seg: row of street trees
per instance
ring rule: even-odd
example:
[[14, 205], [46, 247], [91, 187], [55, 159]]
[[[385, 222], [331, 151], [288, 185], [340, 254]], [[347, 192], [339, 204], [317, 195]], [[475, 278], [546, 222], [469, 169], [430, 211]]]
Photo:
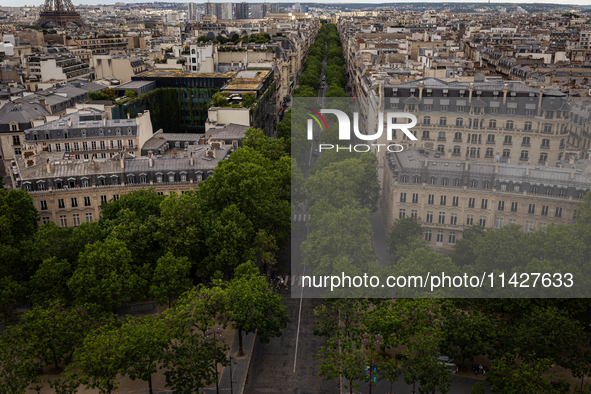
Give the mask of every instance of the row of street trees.
[[[51, 222], [37, 228], [38, 214], [28, 193], [18, 190], [0, 191], [0, 294], [0, 318], [9, 328], [0, 338], [0, 392], [14, 394], [23, 392], [33, 382], [38, 382], [37, 369], [46, 366], [61, 370], [66, 367], [64, 382], [55, 384], [58, 393], [78, 385], [98, 387], [105, 393], [115, 390], [117, 374], [148, 381], [155, 368], [167, 368], [167, 385], [179, 388], [173, 379], [184, 379], [185, 372], [177, 368], [195, 369], [198, 365], [189, 363], [188, 354], [202, 354], [204, 332], [214, 326], [214, 317], [223, 325], [231, 324], [237, 330], [247, 332], [257, 331], [261, 341], [280, 335], [288, 320], [279, 296], [271, 291], [262, 273], [276, 262], [277, 251], [285, 245], [289, 232], [291, 188], [291, 160], [284, 139], [269, 139], [259, 129], [249, 129], [243, 147], [232, 153], [230, 160], [221, 162], [212, 177], [203, 182], [198, 190], [179, 195], [161, 196], [152, 190], [140, 190], [122, 195], [120, 199], [103, 204], [100, 220], [73, 228], [58, 228]], [[124, 303], [154, 299], [173, 308], [164, 316], [120, 320], [116, 318], [116, 307]], [[183, 307], [191, 304], [191, 316], [210, 316], [198, 324], [201, 334], [195, 334], [178, 317]], [[203, 374], [200, 385], [212, 381], [208, 371], [202, 368], [195, 372]], [[31, 309], [21, 316], [17, 312], [17, 307], [30, 301]], [[204, 352], [204, 360], [191, 360], [192, 363], [211, 361]], [[184, 355], [187, 364], [183, 367], [177, 356]], [[157, 357], [149, 353], [150, 349], [160, 349]], [[144, 357], [137, 353], [146, 350]]]
[[38, 369], [49, 365], [60, 371], [64, 367], [63, 379], [48, 382], [59, 393], [74, 393], [81, 386], [98, 389], [100, 393], [109, 394], [117, 389], [119, 375], [145, 381], [149, 392], [153, 393], [152, 376], [164, 367], [167, 387], [179, 393], [191, 393], [214, 382], [217, 378], [216, 363], [226, 364], [227, 345], [211, 343], [211, 330], [217, 325], [225, 326], [230, 325], [241, 333], [257, 332], [260, 342], [268, 342], [269, 338], [279, 336], [289, 320], [285, 308], [281, 304], [282, 297], [274, 293], [253, 263], [249, 262], [238, 266], [234, 278], [229, 281], [214, 280], [210, 286], [199, 285], [184, 293], [175, 305], [162, 314], [117, 319], [115, 315], [101, 310], [92, 304], [65, 305], [57, 300], [46, 306], [37, 305], [24, 314], [17, 325], [9, 326], [6, 334], [0, 336], [0, 393], [21, 394], [32, 385], [44, 382], [37, 374]]

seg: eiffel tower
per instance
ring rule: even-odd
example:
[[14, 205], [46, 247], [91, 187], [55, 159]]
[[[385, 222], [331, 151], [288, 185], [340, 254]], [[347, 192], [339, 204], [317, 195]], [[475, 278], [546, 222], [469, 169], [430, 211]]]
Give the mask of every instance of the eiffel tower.
[[81, 17], [70, 0], [45, 0], [45, 3], [37, 21], [36, 25], [42, 27], [52, 25], [63, 27], [66, 27], [70, 24], [74, 24], [78, 26], [83, 26], [84, 23]]

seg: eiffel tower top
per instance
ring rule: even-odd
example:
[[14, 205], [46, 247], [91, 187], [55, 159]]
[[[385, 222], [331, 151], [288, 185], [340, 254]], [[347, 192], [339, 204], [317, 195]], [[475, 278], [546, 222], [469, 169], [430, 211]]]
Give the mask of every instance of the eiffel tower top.
[[45, 3], [39, 16], [39, 20], [35, 23], [39, 26], [47, 26], [52, 25], [66, 27], [70, 24], [74, 24], [83, 27], [84, 23], [81, 17], [70, 0], [45, 0]]

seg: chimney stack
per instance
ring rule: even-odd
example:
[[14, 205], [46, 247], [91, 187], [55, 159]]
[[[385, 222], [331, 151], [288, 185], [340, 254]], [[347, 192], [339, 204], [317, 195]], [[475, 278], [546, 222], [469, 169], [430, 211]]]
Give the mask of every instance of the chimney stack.
[[47, 165], [46, 163], [47, 169], [48, 174], [51, 174], [52, 173], [51, 166], [49, 159], [47, 159]]
[[575, 169], [574, 165], [571, 170], [570, 179], [574, 179]]
[[468, 171], [469, 169], [469, 161], [467, 157], [465, 164], [465, 171]]
[[149, 167], [153, 167], [153, 152], [151, 151], [149, 151]]
[[121, 153], [120, 160], [120, 166], [123, 170], [125, 167], [124, 158], [123, 153]]
[[194, 161], [193, 152], [190, 152], [190, 165], [193, 166], [194, 166]]
[[575, 163], [575, 159], [574, 155], [570, 155], [569, 158], [569, 164], [571, 164], [571, 165]]

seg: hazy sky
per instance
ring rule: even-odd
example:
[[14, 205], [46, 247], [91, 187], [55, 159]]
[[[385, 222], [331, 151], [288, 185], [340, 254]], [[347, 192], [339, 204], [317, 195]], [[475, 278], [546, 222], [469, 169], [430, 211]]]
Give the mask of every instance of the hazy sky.
[[[572, 4], [584, 5], [589, 4], [589, 0], [549, 0], [545, 1], [527, 0], [520, 0], [518, 1], [504, 1], [501, 3], [513, 3], [517, 4], [528, 3], [528, 4], [537, 3]], [[0, 6], [12, 6], [35, 5], [42, 5], [45, 0], [0, 0]], [[112, 4], [118, 1], [121, 1], [126, 3], [147, 2], [144, 0], [133, 1], [125, 0], [73, 0], [74, 5], [81, 4]], [[386, 2], [371, 0], [357, 0], [351, 3], [363, 4], [361, 3], [377, 3], [394, 4], [391, 2]], [[323, 3], [330, 4], [332, 3], [345, 4], [347, 3], [337, 0], [325, 0], [323, 1], [314, 1], [317, 3]], [[488, 0], [481, 1], [455, 0], [459, 2], [481, 3], [486, 4]], [[407, 2], [430, 2], [427, 0], [408, 0], [403, 2], [399, 2], [401, 5]], [[272, 2], [281, 3], [286, 2], [279, 0], [266, 0], [270, 3]], [[264, 0], [256, 0], [251, 3], [262, 2]], [[225, 1], [220, 1], [212, 0], [212, 2], [223, 2]], [[202, 3], [205, 1], [194, 1], [198, 3]], [[169, 2], [174, 2], [174, 0], [166, 0]], [[306, 1], [299, 1], [302, 3], [306, 3]], [[436, 3], [441, 1], [432, 1]], [[294, 0], [289, 1], [294, 3]]]

